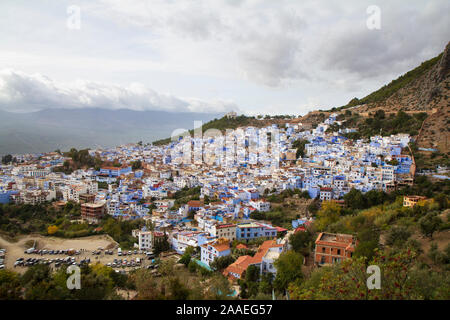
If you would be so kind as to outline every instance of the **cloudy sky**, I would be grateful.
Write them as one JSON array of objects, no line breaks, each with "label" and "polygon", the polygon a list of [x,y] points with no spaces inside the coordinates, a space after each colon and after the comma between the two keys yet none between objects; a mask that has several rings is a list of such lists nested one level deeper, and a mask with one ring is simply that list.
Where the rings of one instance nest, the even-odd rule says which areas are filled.
[{"label": "cloudy sky", "polygon": [[[450,39],[450,0],[389,1],[241,0],[158,0],[43,1],[1,0],[0,5],[0,110],[24,112],[49,108],[72,108],[95,107],[118,109],[217,112],[233,110],[248,114],[304,114],[311,110],[343,105],[354,97],[362,97],[424,61],[439,54]],[[380,29],[368,29],[367,20],[373,21],[375,12],[367,9],[374,4],[380,9]]]}]

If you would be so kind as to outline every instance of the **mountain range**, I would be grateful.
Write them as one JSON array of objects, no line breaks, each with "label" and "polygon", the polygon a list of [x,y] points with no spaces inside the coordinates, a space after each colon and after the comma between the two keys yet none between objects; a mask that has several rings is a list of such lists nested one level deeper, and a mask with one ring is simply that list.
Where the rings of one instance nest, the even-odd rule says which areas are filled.
[{"label": "mountain range", "polygon": [[[0,111],[0,155],[11,153],[35,153],[51,151],[58,149],[65,151],[71,148],[110,147],[122,144],[141,141],[145,143],[169,137],[174,130],[180,128],[193,129],[195,119],[206,123],[204,128],[220,126],[220,129],[233,128],[240,125],[268,125],[271,121],[258,121],[243,116],[233,120],[222,118],[223,114],[153,111],[135,111],[127,109],[114,110],[95,108],[83,109],[49,109],[28,113],[16,113]],[[450,95],[450,42],[441,54],[431,59],[361,99],[354,98],[347,105],[326,111],[322,110],[311,112],[297,120],[303,123],[316,124],[323,120],[324,113],[339,112],[349,109],[365,117],[381,109],[387,113],[393,113],[401,110],[411,114],[425,112],[427,116],[415,138],[419,147],[439,149],[443,154],[449,153],[450,121],[450,104],[448,99]],[[167,139],[158,141],[158,143],[167,143]]]},{"label": "mountain range", "polygon": [[199,120],[206,122],[224,115],[222,114],[196,113],[187,112],[177,113],[161,111],[135,111],[127,109],[114,110],[95,108],[85,108],[81,109],[49,109],[28,113],[17,113],[0,111],[0,155],[48,152],[58,149],[66,151],[73,147],[77,148],[102,147],[111,147],[122,144],[141,141],[145,143],[169,136],[176,128],[183,128],[190,129],[194,127],[194,121]]}]

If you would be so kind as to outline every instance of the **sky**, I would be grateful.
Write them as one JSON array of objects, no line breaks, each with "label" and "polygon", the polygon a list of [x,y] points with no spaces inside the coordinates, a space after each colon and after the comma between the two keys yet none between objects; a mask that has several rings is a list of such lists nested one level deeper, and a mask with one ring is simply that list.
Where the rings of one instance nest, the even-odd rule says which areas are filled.
[{"label": "sky", "polygon": [[50,108],[81,108],[94,107],[116,109],[184,111],[215,113],[233,111],[250,115],[265,114],[281,114],[302,115],[312,110],[339,107],[354,98],[364,96],[443,51],[450,38],[450,0],[375,1],[353,0],[346,1],[286,0],[160,0],[140,1],[134,0],[44,1],[1,0],[0,5],[0,111],[27,112]]}]

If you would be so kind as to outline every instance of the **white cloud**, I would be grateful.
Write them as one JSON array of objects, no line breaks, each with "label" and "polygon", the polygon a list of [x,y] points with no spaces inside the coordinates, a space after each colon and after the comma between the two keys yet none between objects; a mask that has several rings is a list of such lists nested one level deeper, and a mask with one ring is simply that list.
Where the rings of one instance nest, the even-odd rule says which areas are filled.
[{"label": "white cloud", "polygon": [[0,109],[13,112],[25,112],[53,108],[95,108],[145,110],[161,110],[177,112],[197,112],[214,113],[234,110],[239,111],[237,105],[229,101],[206,101],[189,97],[184,98],[166,94],[159,93],[139,83],[132,83],[126,86],[82,80],[77,80],[70,83],[60,83],[40,74],[31,74],[4,68],[0,73]]},{"label": "white cloud", "polygon": [[[70,31],[66,29],[67,6],[75,3],[68,1],[35,1],[31,4],[4,0],[0,5],[0,66],[33,74],[37,72],[66,82],[63,88],[80,93],[75,101],[56,84],[56,90],[45,89],[47,100],[34,102],[28,101],[27,105],[80,105],[80,97],[86,95],[81,105],[129,105],[135,108],[158,108],[164,105],[169,109],[195,110],[213,105],[217,108],[230,105],[229,100],[245,107],[244,112],[267,110],[271,113],[303,113],[309,104],[308,99],[312,96],[320,106],[340,106],[356,96],[362,97],[442,51],[448,41],[449,20],[448,15],[450,2],[446,0],[412,0],[406,4],[385,0],[350,0],[346,2],[306,0],[147,0],[77,0],[81,10],[81,31]],[[366,26],[367,6],[377,4],[381,10],[381,30],[368,30]],[[80,84],[74,88],[72,81],[77,78],[95,81],[98,94]],[[130,88],[133,81],[144,83],[147,91]],[[28,94],[26,99],[45,99],[40,96]],[[109,99],[102,98],[101,92],[108,92]],[[106,82],[116,83],[112,85],[102,85]]]},{"label": "white cloud", "polygon": [[89,7],[90,12],[121,24],[129,24],[148,30],[152,45],[164,53],[163,61],[172,66],[190,65],[195,70],[208,70],[214,74],[231,75],[255,83],[273,87],[283,87],[296,81],[327,78],[329,70],[341,72],[340,81],[352,81],[357,77],[362,80],[380,79],[380,74],[396,74],[404,72],[443,48],[448,40],[448,22],[447,16],[448,1],[438,0],[428,2],[412,1],[407,6],[386,1],[376,2],[381,9],[382,27],[380,31],[369,31],[366,26],[367,13],[366,9],[372,2],[359,0],[347,3],[277,0],[248,0],[238,1],[216,0],[168,1],[164,0],[138,1],[104,0]]}]

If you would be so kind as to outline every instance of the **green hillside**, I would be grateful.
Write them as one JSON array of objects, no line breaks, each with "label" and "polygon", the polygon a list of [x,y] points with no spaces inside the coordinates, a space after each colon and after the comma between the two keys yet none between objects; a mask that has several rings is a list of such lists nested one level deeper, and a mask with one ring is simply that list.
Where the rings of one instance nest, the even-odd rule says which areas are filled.
[{"label": "green hillside", "polygon": [[[273,123],[280,123],[287,119],[291,119],[291,116],[287,115],[280,115],[268,117],[267,116],[263,119],[258,120],[255,116],[249,116],[241,115],[234,118],[228,118],[225,116],[220,119],[216,118],[202,125],[202,133],[209,129],[217,129],[223,132],[227,129],[235,129],[239,127],[250,126],[259,127],[263,127],[269,125]],[[170,143],[171,139],[169,138],[158,140],[153,142],[154,145],[162,145]],[[189,134],[193,135],[194,130],[189,130]]]},{"label": "green hillside", "polygon": [[362,99],[354,98],[346,105],[336,109],[343,109],[359,105],[379,102],[384,100],[388,98],[393,94],[413,81],[419,77],[427,71],[437,63],[441,58],[443,54],[441,54],[433,58],[422,63],[421,65],[390,82],[389,84],[385,85],[378,90],[373,92]]}]

